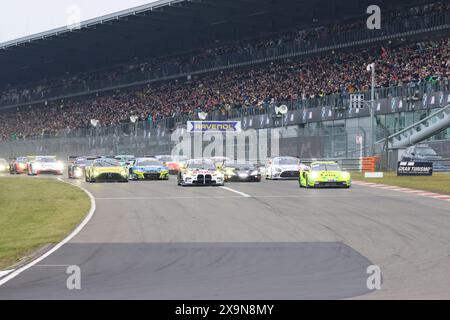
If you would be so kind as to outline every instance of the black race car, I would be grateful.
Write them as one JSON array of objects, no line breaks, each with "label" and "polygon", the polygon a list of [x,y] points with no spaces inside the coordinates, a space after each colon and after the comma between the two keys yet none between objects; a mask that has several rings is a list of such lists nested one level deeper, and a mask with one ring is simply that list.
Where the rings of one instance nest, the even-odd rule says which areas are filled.
[{"label": "black race car", "polygon": [[249,163],[241,164],[230,162],[225,162],[222,170],[224,173],[224,177],[226,182],[235,182],[239,181],[246,182],[261,182],[261,173],[259,169],[253,165]]},{"label": "black race car", "polygon": [[85,168],[90,165],[91,165],[94,160],[98,158],[99,157],[77,157],[74,161],[73,158],[75,157],[69,157],[68,176],[69,179],[81,179],[85,177]]}]

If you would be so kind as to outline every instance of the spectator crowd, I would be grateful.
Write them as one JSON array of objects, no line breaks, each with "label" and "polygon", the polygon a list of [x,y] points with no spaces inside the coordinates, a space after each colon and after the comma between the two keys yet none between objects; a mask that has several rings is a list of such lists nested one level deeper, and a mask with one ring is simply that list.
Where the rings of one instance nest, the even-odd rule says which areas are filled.
[{"label": "spectator crowd", "polygon": [[52,102],[43,105],[0,112],[0,141],[15,138],[35,137],[46,134],[55,134],[62,130],[72,130],[89,127],[91,119],[99,120],[99,126],[109,126],[130,122],[130,116],[135,115],[142,121],[155,121],[159,119],[181,115],[195,116],[199,111],[210,112],[214,110],[225,113],[233,109],[260,108],[278,103],[368,90],[370,86],[370,75],[366,70],[367,63],[375,62],[377,72],[377,87],[412,86],[425,82],[448,81],[450,74],[450,37],[393,47],[381,47],[348,52],[333,52],[314,57],[295,60],[286,60],[276,63],[226,71],[195,77],[191,80],[181,81],[176,80],[152,84],[127,90],[118,90],[93,97]]}]

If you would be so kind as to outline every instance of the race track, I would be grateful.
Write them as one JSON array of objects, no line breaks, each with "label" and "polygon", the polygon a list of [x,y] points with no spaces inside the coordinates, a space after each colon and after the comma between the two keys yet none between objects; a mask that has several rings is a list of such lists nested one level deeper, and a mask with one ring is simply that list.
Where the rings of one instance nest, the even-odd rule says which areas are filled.
[{"label": "race track", "polygon": [[[81,181],[70,182],[86,188],[95,196],[97,208],[94,217],[82,231],[70,242],[45,259],[0,287],[0,299],[90,299],[94,298],[133,299],[333,299],[359,298],[380,299],[450,298],[450,202],[355,185],[349,190],[331,189],[309,190],[298,188],[297,181],[264,181],[260,183],[229,183],[225,187],[177,187],[174,178],[164,182],[131,182],[127,184],[87,184]],[[379,265],[383,275],[382,290],[370,291],[366,285],[367,275],[366,270],[369,265]],[[71,265],[80,266],[82,290],[68,290],[66,268]]]}]

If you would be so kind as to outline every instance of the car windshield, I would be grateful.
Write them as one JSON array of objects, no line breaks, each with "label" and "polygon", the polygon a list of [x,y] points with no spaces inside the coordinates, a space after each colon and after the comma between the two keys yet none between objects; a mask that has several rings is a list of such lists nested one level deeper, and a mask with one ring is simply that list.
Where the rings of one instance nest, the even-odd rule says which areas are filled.
[{"label": "car windshield", "polygon": [[164,162],[169,162],[173,161],[171,156],[158,156],[156,157],[159,161]]},{"label": "car windshield", "polygon": [[215,170],[216,168],[214,162],[210,160],[193,160],[188,163],[187,168],[191,169],[204,170]]},{"label": "car windshield", "polygon": [[115,159],[121,161],[126,161],[133,160],[136,158],[133,156],[119,156],[115,157]]},{"label": "car windshield", "polygon": [[279,165],[295,165],[299,163],[299,160],[295,158],[289,157],[285,157],[287,158],[279,158],[275,159],[274,164]]},{"label": "car windshield", "polygon": [[180,162],[188,160],[189,158],[185,156],[175,156],[173,159],[176,161]]},{"label": "car windshield", "polygon": [[421,156],[425,156],[423,157],[430,156],[437,156],[437,153],[431,148],[427,148],[421,147],[423,148],[416,148],[416,155]]},{"label": "car windshield", "polygon": [[114,159],[101,159],[103,160],[99,160],[95,161],[94,165],[98,167],[121,167],[120,162]]},{"label": "car windshield", "polygon": [[50,158],[44,157],[42,158],[36,158],[36,162],[47,163],[52,163],[56,162],[56,159],[54,158]]},{"label": "car windshield", "polygon": [[160,166],[162,165],[158,160],[154,159],[146,159],[142,160],[137,160],[135,164],[135,166]]},{"label": "car windshield", "polygon": [[227,168],[233,168],[241,170],[253,170],[256,168],[253,165],[248,163],[244,164],[238,164],[231,162],[226,162],[224,167]]},{"label": "car windshield", "polygon": [[79,165],[89,165],[93,163],[93,160],[83,159],[78,159],[77,161],[76,159],[76,164]]},{"label": "car windshield", "polygon": [[340,166],[337,164],[314,164],[316,165],[312,165],[312,171],[341,171]]}]

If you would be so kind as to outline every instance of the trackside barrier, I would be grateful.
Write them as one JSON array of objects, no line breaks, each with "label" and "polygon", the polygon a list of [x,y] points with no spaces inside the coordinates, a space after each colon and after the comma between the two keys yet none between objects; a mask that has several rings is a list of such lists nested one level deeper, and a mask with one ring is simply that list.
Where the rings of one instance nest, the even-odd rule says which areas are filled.
[{"label": "trackside barrier", "polygon": [[379,164],[380,160],[380,158],[378,157],[364,157],[360,159],[361,163],[361,171],[364,172],[375,172],[378,164]]}]

